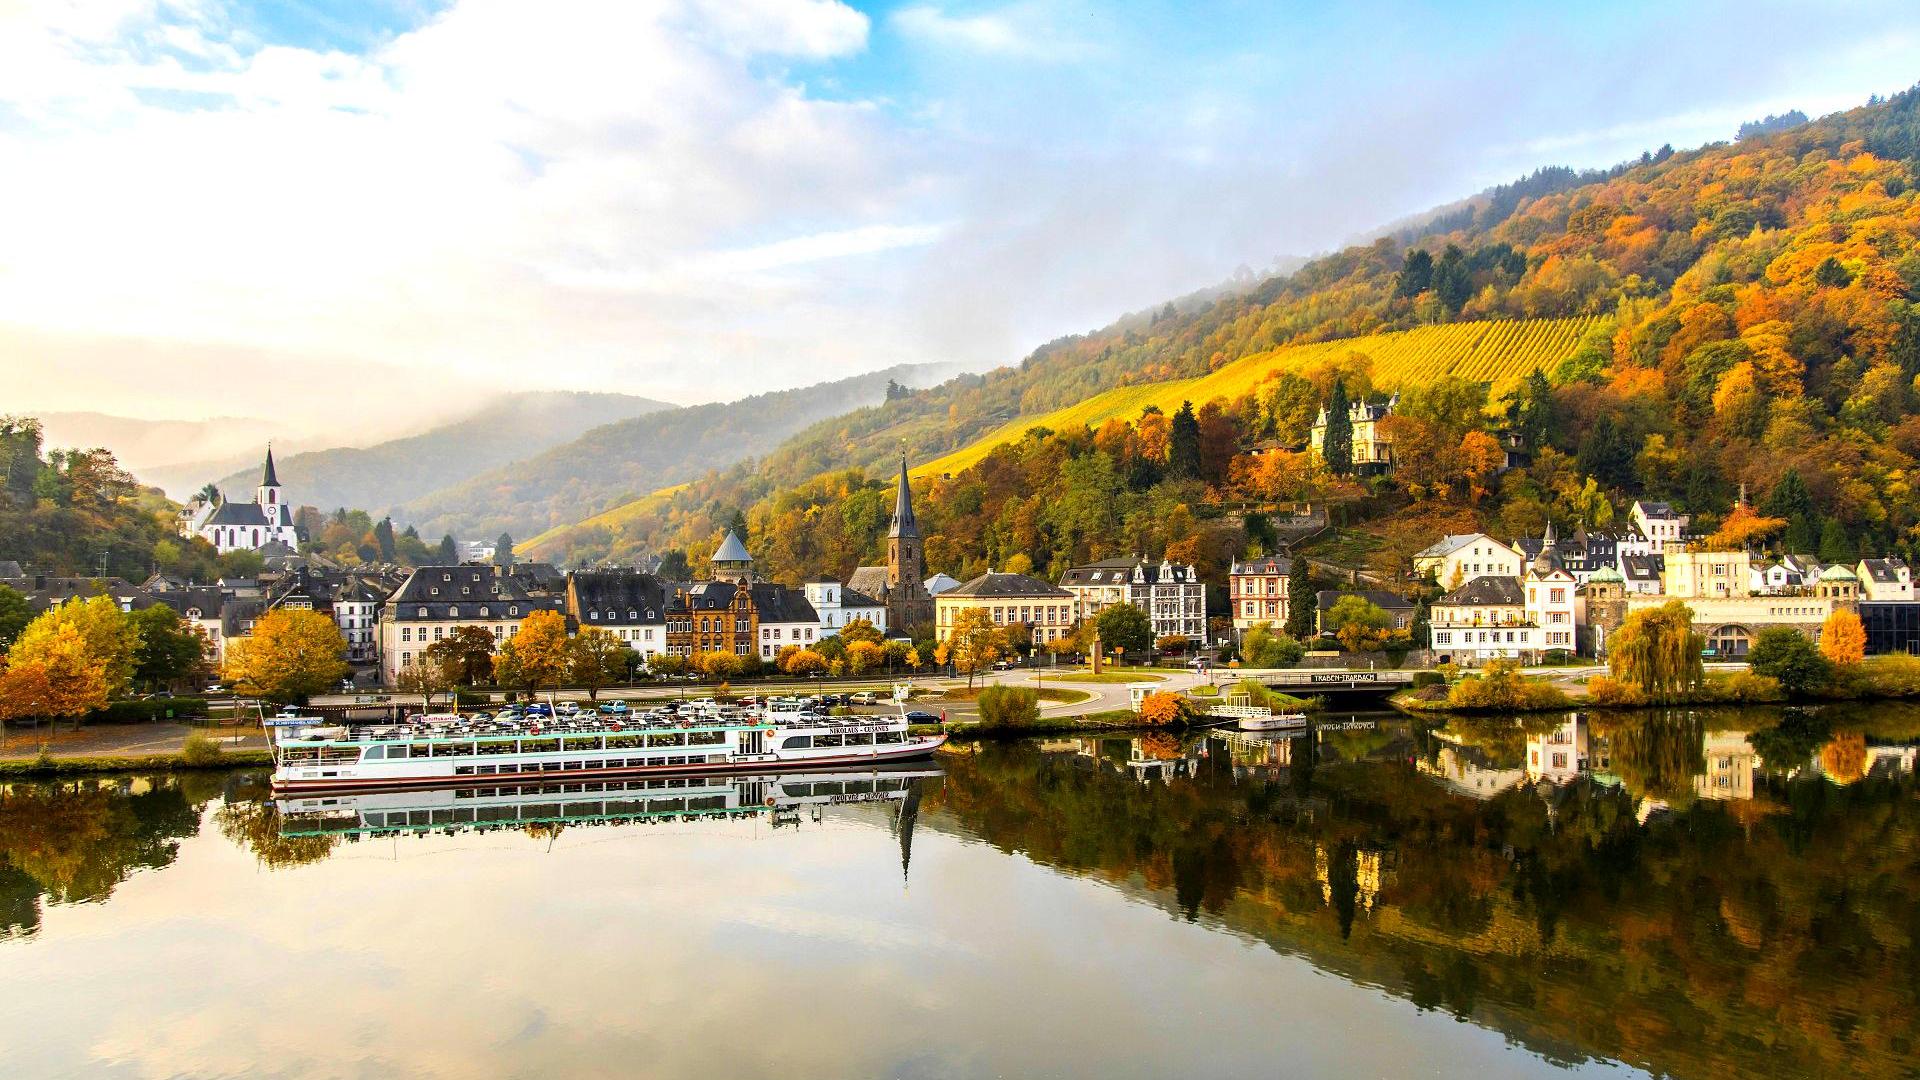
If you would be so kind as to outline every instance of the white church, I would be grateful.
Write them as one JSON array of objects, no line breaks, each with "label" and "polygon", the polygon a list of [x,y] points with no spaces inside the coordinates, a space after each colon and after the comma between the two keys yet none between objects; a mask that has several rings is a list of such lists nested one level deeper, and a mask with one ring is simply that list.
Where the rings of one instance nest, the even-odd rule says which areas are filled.
[{"label": "white church", "polygon": [[269,446],[262,478],[252,502],[244,503],[226,499],[210,504],[197,499],[186,508],[180,525],[183,536],[204,538],[221,553],[237,550],[257,550],[277,541],[292,549],[299,548],[292,509],[286,503],[276,475],[272,452]]}]

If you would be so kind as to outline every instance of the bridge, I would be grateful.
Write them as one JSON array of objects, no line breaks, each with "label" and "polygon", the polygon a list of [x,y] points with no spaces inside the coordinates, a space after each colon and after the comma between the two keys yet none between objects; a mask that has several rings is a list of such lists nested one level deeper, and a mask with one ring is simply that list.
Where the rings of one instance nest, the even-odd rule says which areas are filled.
[{"label": "bridge", "polygon": [[1345,703],[1368,699],[1384,700],[1412,685],[1414,672],[1395,670],[1380,671],[1312,670],[1286,670],[1259,676],[1260,682],[1270,688],[1299,697],[1323,696],[1331,702]]}]

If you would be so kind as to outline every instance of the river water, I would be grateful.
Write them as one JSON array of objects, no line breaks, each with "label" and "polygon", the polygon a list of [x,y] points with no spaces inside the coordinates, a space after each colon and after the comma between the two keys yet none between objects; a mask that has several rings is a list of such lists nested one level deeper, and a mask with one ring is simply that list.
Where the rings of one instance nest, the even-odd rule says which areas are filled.
[{"label": "river water", "polygon": [[1309,736],[1067,739],[979,745],[897,773],[707,780],[662,787],[373,796],[275,805],[259,772],[104,778],[0,788],[0,1076],[739,1076],[802,1077],[975,1076],[1914,1076],[1920,1045],[1920,808],[1913,769],[1920,715],[1894,710],[1656,713],[1623,719],[1464,720],[1436,729],[1392,718],[1328,719]]}]

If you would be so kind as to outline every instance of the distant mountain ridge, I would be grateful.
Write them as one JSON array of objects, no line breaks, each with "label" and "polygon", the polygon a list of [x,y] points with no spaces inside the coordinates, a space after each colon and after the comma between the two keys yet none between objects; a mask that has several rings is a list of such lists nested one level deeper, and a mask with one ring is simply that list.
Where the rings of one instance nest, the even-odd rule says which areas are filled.
[{"label": "distant mountain ridge", "polygon": [[757,395],[732,402],[700,405],[609,423],[524,460],[512,461],[411,501],[395,517],[417,526],[424,535],[450,533],[461,538],[491,538],[504,531],[522,539],[586,518],[656,490],[767,453],[810,424],[885,400],[888,383],[922,387],[952,372],[947,365],[902,365],[812,386]]},{"label": "distant mountain ridge", "polygon": [[178,462],[229,460],[272,439],[311,442],[307,431],[278,420],[248,416],[211,417],[203,420],[143,419],[86,411],[38,413],[47,447],[105,448],[113,452],[119,463],[149,483],[162,484],[156,475]]},{"label": "distant mountain ridge", "polygon": [[[483,472],[535,454],[603,424],[676,408],[668,403],[626,394],[564,391],[526,391],[503,394],[464,418],[412,435],[362,447],[342,447],[275,457],[278,477],[294,505],[311,505],[327,510],[342,507],[364,509],[378,517],[428,493],[460,483]],[[257,482],[261,447],[255,462],[216,481],[223,491],[244,498]]]}]

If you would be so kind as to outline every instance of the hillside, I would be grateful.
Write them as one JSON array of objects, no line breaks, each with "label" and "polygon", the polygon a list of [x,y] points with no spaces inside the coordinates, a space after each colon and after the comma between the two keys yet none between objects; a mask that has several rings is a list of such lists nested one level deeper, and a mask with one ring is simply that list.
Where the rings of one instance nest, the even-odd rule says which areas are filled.
[{"label": "hillside", "polygon": [[1131,385],[1100,393],[1071,406],[1010,421],[965,448],[913,468],[916,477],[956,474],[984,459],[994,447],[1017,441],[1034,426],[1063,431],[1077,427],[1096,427],[1113,418],[1132,420],[1149,406],[1171,415],[1185,402],[1201,403],[1244,396],[1279,372],[1300,373],[1329,360],[1357,353],[1371,359],[1373,384],[1388,392],[1454,375],[1491,384],[1496,396],[1506,393],[1535,369],[1552,370],[1575,353],[1587,335],[1606,321],[1590,316],[1566,319],[1463,322],[1286,347],[1245,356],[1201,377]]},{"label": "hillside", "polygon": [[[550,391],[528,391],[502,395],[470,415],[414,435],[362,447],[343,447],[275,457],[278,475],[292,502],[329,511],[338,507],[364,509],[378,517],[414,499],[461,482],[490,469],[531,456],[603,424],[674,408],[666,403],[624,394]],[[243,498],[257,484],[261,448],[255,449],[248,464],[216,482],[222,490]]]},{"label": "hillside", "polygon": [[938,373],[924,366],[903,365],[846,379],[749,397],[733,402],[696,406],[599,426],[545,452],[486,471],[409,501],[395,517],[414,524],[427,536],[449,533],[459,537],[533,536],[634,500],[639,494],[686,481],[702,472],[766,453],[807,425],[846,411],[851,404],[884,400],[890,383],[921,384]]},{"label": "hillside", "polygon": [[[1547,520],[1605,526],[1636,496],[1669,499],[1707,523],[1724,512],[1742,486],[1791,527],[1785,537],[1823,552],[1920,553],[1920,515],[1905,481],[1920,464],[1914,380],[1920,368],[1920,95],[1912,91],[1798,126],[1678,152],[1666,147],[1604,171],[1548,170],[1457,203],[1412,226],[1257,283],[1174,301],[1041,347],[1016,366],[962,379],[813,425],[749,468],[720,469],[585,529],[548,538],[553,557],[583,561],[710,546],[722,524],[743,515],[771,573],[799,577],[877,558],[884,526],[869,506],[891,456],[906,447],[922,473],[954,473],[926,491],[929,564],[959,575],[1023,555],[1038,566],[1166,545],[1225,558],[1263,543],[1252,521],[1243,535],[1224,507],[1308,498],[1346,503],[1357,525],[1376,521],[1407,533],[1380,548],[1388,570],[1413,535],[1479,523],[1504,535],[1535,534]],[[1406,410],[1404,470],[1392,482],[1358,485],[1278,456],[1259,461],[1233,451],[1266,441],[1292,442],[1337,382],[1351,395],[1405,382],[1409,350],[1387,354],[1378,335],[1518,319],[1521,332],[1596,321],[1574,354],[1510,390],[1518,364],[1498,374],[1505,399],[1488,400],[1466,379],[1418,380],[1419,409]],[[1238,375],[1211,413],[1198,381],[1221,372],[1270,372],[1278,349],[1328,346],[1250,394]],[[1530,468],[1491,476],[1484,429],[1496,423],[1525,431],[1536,453]],[[1164,414],[1176,395],[1197,408],[1207,461],[1174,460]],[[1349,364],[1358,338],[1375,341],[1377,356]],[[1162,419],[1138,423],[1143,403],[1160,403]]]}]

